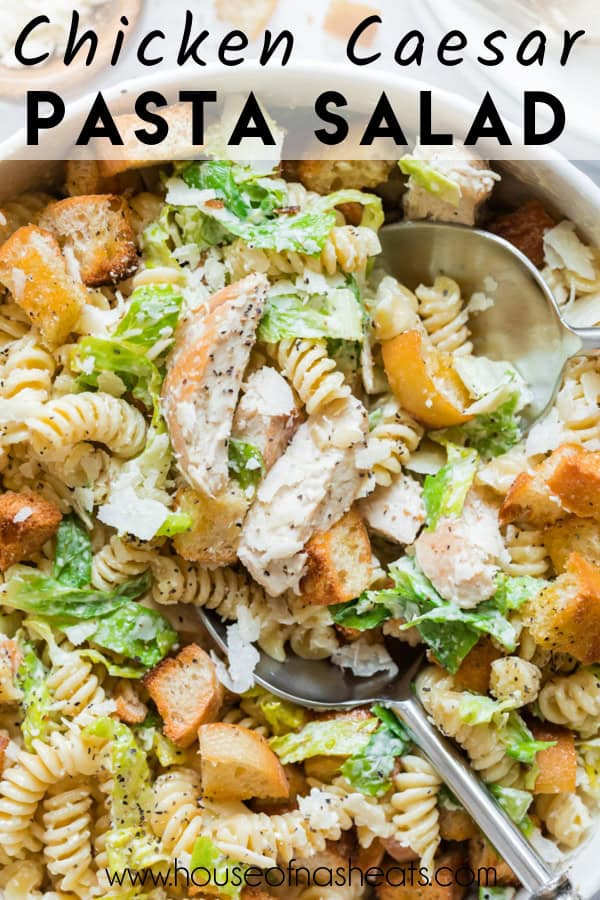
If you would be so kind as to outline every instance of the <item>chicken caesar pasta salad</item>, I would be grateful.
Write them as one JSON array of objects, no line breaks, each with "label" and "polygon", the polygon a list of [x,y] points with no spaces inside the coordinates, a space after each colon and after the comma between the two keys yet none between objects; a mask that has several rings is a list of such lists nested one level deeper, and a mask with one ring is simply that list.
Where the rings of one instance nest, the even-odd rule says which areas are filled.
[{"label": "chicken caesar pasta salad", "polygon": [[[557,220],[535,199],[508,210],[495,197],[500,175],[462,146],[432,152],[418,146],[398,162],[287,161],[273,170],[212,158],[163,166],[70,161],[54,194],[31,192],[4,203],[0,215],[0,893],[6,900],[191,897],[416,900],[424,889],[397,879],[411,867],[426,879],[439,870],[496,871],[494,892],[481,885],[482,896],[509,897],[518,883],[393,714],[382,706],[324,715],[279,699],[252,683],[259,647],[274,658],[326,659],[360,677],[395,668],[383,637],[428,651],[414,688],[435,724],[461,747],[498,802],[550,862],[584,842],[600,795],[600,363],[586,357],[570,362],[552,411],[525,436],[520,415],[529,402],[529,388],[511,364],[477,355],[469,331],[475,317],[494,302],[493,285],[469,297],[445,274],[410,291],[381,266],[378,230],[386,221],[427,218],[481,226],[510,240],[541,269],[566,315],[579,325],[600,323],[600,250],[584,245],[571,222]],[[214,609],[228,624],[228,662],[210,650],[196,608]],[[183,887],[171,878],[176,865],[213,873],[199,887]],[[435,900],[460,900],[472,882],[435,888]],[[397,876],[368,884],[355,874],[375,870]],[[266,877],[294,864],[297,879]],[[353,883],[334,877],[351,862]]]}]

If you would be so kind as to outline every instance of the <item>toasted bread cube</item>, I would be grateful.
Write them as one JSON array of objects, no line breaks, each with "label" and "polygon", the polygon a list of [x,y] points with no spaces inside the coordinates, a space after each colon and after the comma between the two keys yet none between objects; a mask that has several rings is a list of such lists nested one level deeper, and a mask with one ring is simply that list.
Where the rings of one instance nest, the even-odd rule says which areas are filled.
[{"label": "toasted bread cube", "polygon": [[215,9],[218,19],[244,31],[253,41],[267,25],[278,4],[278,0],[244,0],[243,4],[235,0],[215,0]]},{"label": "toasted bread cube", "polygon": [[568,559],[565,572],[528,604],[528,625],[535,640],[543,648],[570,654],[582,663],[589,664],[600,661],[600,568],[588,562],[575,552]]},{"label": "toasted bread cube", "polygon": [[600,565],[600,523],[590,519],[582,519],[575,516],[571,516],[545,529],[543,537],[544,544],[550,556],[555,571],[558,575],[565,571],[568,559],[574,551],[594,565]]},{"label": "toasted bread cube", "polygon": [[272,900],[272,894],[265,891],[260,888],[244,886],[241,893],[241,900]]},{"label": "toasted bread cube", "polygon": [[289,797],[289,784],[284,770],[277,756],[269,746],[267,740],[255,731],[239,725],[224,723],[215,723],[201,726],[198,733],[203,791],[205,796],[213,800],[242,800],[255,797],[284,798]]},{"label": "toasted bread cube", "polygon": [[177,553],[186,560],[197,562],[212,568],[232,564],[236,561],[242,526],[250,503],[242,489],[233,481],[219,494],[212,497],[190,489],[183,489],[178,492],[176,499],[176,510],[191,515],[193,523],[191,531],[176,535],[173,541]]},{"label": "toasted bread cube", "polygon": [[148,709],[146,705],[139,697],[132,683],[126,679],[121,679],[117,684],[112,695],[116,705],[116,716],[123,722],[127,724],[141,724],[146,718],[148,714]]},{"label": "toasted bread cube", "polygon": [[542,475],[537,472],[533,474],[522,472],[515,480],[509,489],[499,512],[500,523],[504,526],[514,522],[531,525],[535,527],[543,527],[559,520],[564,514],[558,499],[552,495]]},{"label": "toasted bread cube", "polygon": [[576,792],[576,779],[577,761],[574,736],[573,732],[563,727],[544,722],[533,720],[528,723],[535,740],[547,742],[554,741],[554,746],[541,751],[536,754],[536,761],[539,771],[534,788],[534,794],[555,794],[565,792]]},{"label": "toasted bread cube", "polygon": [[[309,190],[322,194],[327,194],[333,191],[346,188],[363,190],[373,188],[387,179],[395,163],[378,160],[342,160],[325,158],[317,160],[303,160],[293,163],[293,169],[289,163],[285,164],[290,174],[290,180],[298,180]],[[362,205],[358,205],[355,220],[349,224],[360,225],[364,211]],[[342,210],[346,215],[346,208],[351,204],[344,204]]]},{"label": "toasted bread cube", "polygon": [[359,596],[370,584],[372,573],[372,554],[369,537],[363,519],[354,507],[347,513],[328,531],[315,534],[305,547],[308,558],[306,572],[301,584],[302,592],[305,601],[311,604],[320,606],[346,602]]},{"label": "toasted bread cube", "polygon": [[587,451],[576,445],[567,445],[559,456],[558,451],[550,457],[555,460],[552,468],[546,478],[546,482],[550,490],[559,500],[564,510],[582,518],[592,518],[600,521],[600,452]]},{"label": "toasted bread cube", "polygon": [[93,194],[98,194],[117,189],[117,179],[106,179],[101,175],[98,162],[92,159],[88,160],[80,160],[72,159],[67,161],[66,165],[65,188],[67,194],[71,197]]},{"label": "toasted bread cube", "polygon": [[39,329],[43,341],[48,347],[53,348],[64,343],[79,317],[87,297],[85,288],[68,274],[66,264],[57,241],[53,235],[31,224],[18,229],[0,248],[0,282],[10,290],[16,302],[27,314],[33,325]]},{"label": "toasted bread cube", "polygon": [[21,493],[7,492],[0,495],[0,570],[4,570],[14,564],[29,558],[33,554],[38,552],[42,547],[57,531],[62,518],[60,510],[52,503],[35,493],[31,492]]},{"label": "toasted bread cube", "polygon": [[519,882],[516,876],[508,865],[498,854],[486,838],[481,834],[469,840],[469,860],[470,868],[476,873],[481,869],[495,870],[495,883],[498,885],[515,886],[519,886]]},{"label": "toasted bread cube", "polygon": [[463,661],[455,676],[457,687],[461,690],[471,691],[480,694],[488,694],[492,663],[502,655],[493,644],[489,638],[482,637],[467,655]]},{"label": "toasted bread cube", "polygon": [[64,250],[68,249],[73,253],[78,264],[82,281],[89,286],[97,286],[114,283],[131,275],[137,269],[137,253],[129,208],[125,198],[114,194],[95,194],[69,198],[52,204],[46,208],[39,221],[40,226],[55,235]]},{"label": "toasted bread cube", "polygon": [[439,823],[440,835],[443,840],[452,841],[463,841],[468,840],[476,836],[478,832],[477,826],[468,814],[464,809],[447,809],[443,807],[439,809]]},{"label": "toasted bread cube", "polygon": [[376,900],[462,900],[467,890],[465,886],[459,884],[454,874],[465,864],[465,854],[461,845],[451,845],[447,850],[437,856],[434,861],[435,871],[440,873],[438,878],[433,877],[430,885],[421,886],[422,881],[419,877],[418,868],[408,869],[403,874],[397,863],[392,862],[384,868],[389,871],[389,878],[383,878],[384,884],[378,883],[375,892]]},{"label": "toasted bread cube", "polygon": [[534,266],[541,267],[544,262],[544,252],[543,239],[546,231],[553,228],[556,223],[537,198],[528,201],[512,212],[495,217],[487,226],[490,231],[498,235],[511,243],[533,262]]},{"label": "toasted bread cube", "polygon": [[213,721],[217,714],[223,699],[223,689],[217,678],[215,666],[207,653],[195,644],[189,644],[176,657],[164,659],[142,678],[143,682],[164,721],[164,732],[178,747],[187,748],[196,738],[198,728],[205,723]]},{"label": "toasted bread cube", "polygon": [[288,795],[284,798],[256,798],[250,801],[250,807],[255,812],[262,812],[272,815],[277,815],[292,811],[298,808],[297,798],[307,794],[311,791],[301,765],[288,764],[283,767],[288,783]]}]

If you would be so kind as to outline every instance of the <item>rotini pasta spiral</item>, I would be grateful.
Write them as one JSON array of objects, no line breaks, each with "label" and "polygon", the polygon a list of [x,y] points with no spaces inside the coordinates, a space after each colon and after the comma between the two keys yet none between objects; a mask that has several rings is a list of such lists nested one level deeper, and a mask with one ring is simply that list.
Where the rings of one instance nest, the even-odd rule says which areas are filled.
[{"label": "rotini pasta spiral", "polygon": [[92,585],[100,590],[108,591],[148,570],[156,553],[155,545],[147,544],[113,535],[108,543],[98,553],[94,554],[92,562]]},{"label": "rotini pasta spiral", "polygon": [[324,784],[313,779],[309,779],[309,783],[312,787],[336,797],[339,802],[344,813],[350,816],[356,829],[359,842],[361,847],[369,848],[375,839],[385,839],[393,836],[394,827],[388,812],[386,804],[375,798],[358,791],[352,787],[346,779],[340,776],[333,779],[332,784]]},{"label": "rotini pasta spiral", "polygon": [[5,303],[0,305],[0,351],[5,350],[13,342],[23,338],[30,329],[30,323],[28,317],[22,309],[14,303]]},{"label": "rotini pasta spiral", "polygon": [[537,798],[535,809],[549,833],[565,848],[574,849],[582,842],[591,823],[591,818],[585,804],[577,794],[560,793],[551,795],[542,795]]},{"label": "rotini pasta spiral", "polygon": [[600,676],[591,668],[581,668],[573,674],[552,679],[546,683],[540,692],[538,700],[541,712],[545,719],[556,724],[564,725],[586,737],[596,734],[600,728]]},{"label": "rotini pasta spiral", "polygon": [[569,362],[566,368],[564,383],[557,396],[556,403],[559,419],[566,431],[565,440],[571,440],[593,450],[600,450],[600,367],[596,359],[588,358],[578,358]]},{"label": "rotini pasta spiral", "polygon": [[24,225],[36,222],[40,214],[47,205],[56,199],[45,192],[26,192],[6,201],[0,209],[0,243],[6,241],[11,234]]},{"label": "rotini pasta spiral", "polygon": [[461,693],[455,689],[452,679],[434,666],[429,666],[420,673],[417,679],[417,691],[419,698],[437,726],[448,736],[456,740],[468,753],[473,767],[486,783],[499,783],[505,786],[513,786],[520,779],[520,766],[516,761],[506,756],[504,746],[500,741],[492,724],[467,725],[461,721],[458,712]]},{"label": "rotini pasta spiral", "polygon": [[46,685],[53,698],[53,710],[58,717],[76,718],[78,726],[83,727],[99,716],[106,715],[115,709],[113,700],[108,700],[98,675],[94,673],[93,665],[82,657],[77,651],[65,652],[63,660],[48,675]]},{"label": "rotini pasta spiral", "polygon": [[490,685],[491,693],[499,700],[510,700],[517,708],[534,702],[538,696],[541,682],[541,671],[534,663],[517,656],[506,656],[494,661],[491,666]]},{"label": "rotini pasta spiral", "polygon": [[49,787],[66,778],[97,773],[102,764],[102,744],[89,742],[80,733],[75,731],[64,735],[54,731],[48,744],[36,739],[32,743],[34,753],[22,751],[14,764],[4,771],[0,787],[0,842],[9,856],[19,856],[25,848],[39,849],[40,843],[32,833],[31,824],[38,805]]},{"label": "rotini pasta spiral", "polygon": [[326,343],[322,340],[302,339],[285,339],[274,347],[272,351],[283,374],[291,383],[304,404],[309,415],[326,412],[332,414],[339,410],[350,397],[350,387],[345,383],[343,374],[336,370],[335,362],[328,357]]},{"label": "rotini pasta spiral", "polygon": [[[6,351],[6,358],[0,373],[0,398],[21,404],[46,402],[50,394],[55,367],[55,359],[33,337],[27,336],[12,343]],[[27,439],[27,429],[23,422],[14,421],[3,426],[2,442],[13,444]]]},{"label": "rotini pasta spiral", "polygon": [[454,280],[443,276],[437,276],[432,287],[421,285],[414,291],[419,301],[419,314],[434,346],[441,351],[464,355],[470,354],[474,348],[469,339],[468,320],[468,312],[464,309],[459,286]]},{"label": "rotini pasta spiral", "polygon": [[88,785],[82,784],[60,789],[50,790],[43,803],[43,850],[49,872],[56,877],[58,886],[61,890],[73,892],[83,898],[89,897],[96,879],[92,871],[91,814],[92,799]]},{"label": "rotini pasta spiral", "polygon": [[244,701],[242,701],[239,706],[235,706],[222,716],[222,721],[229,724],[234,724],[244,728],[249,729],[266,738],[270,737],[270,732],[269,728],[252,715],[244,710]]},{"label": "rotini pasta spiral", "polygon": [[67,448],[83,441],[92,441],[105,444],[117,457],[130,458],[138,454],[143,448],[146,435],[146,423],[141,413],[125,401],[100,392],[96,393],[85,392],[77,395],[70,395],[50,401],[39,415],[31,417],[27,423],[34,452],[41,458],[60,460]]},{"label": "rotini pasta spiral", "polygon": [[153,790],[154,801],[150,817],[150,822],[153,832],[160,838],[162,850],[174,858],[180,858],[182,853],[191,854],[196,839],[203,832],[205,823],[203,810],[198,806],[202,790],[200,776],[191,769],[176,767],[159,776],[154,783]]},{"label": "rotini pasta spiral", "polygon": [[546,575],[549,569],[549,559],[541,531],[522,529],[509,525],[506,530],[505,539],[505,544],[511,560],[505,564],[504,569],[510,576],[528,576],[542,578]]},{"label": "rotini pasta spiral", "polygon": [[28,859],[9,862],[7,858],[6,863],[0,859],[2,866],[0,873],[0,890],[3,900],[21,900],[40,897],[38,891],[43,881],[44,875],[43,866],[34,859]]},{"label": "rotini pasta spiral", "polygon": [[389,802],[393,810],[392,822],[394,829],[393,837],[401,844],[409,847],[420,856],[422,866],[432,871],[434,857],[440,842],[437,796],[441,784],[441,780],[428,761],[421,756],[409,755],[401,758],[402,772],[397,773],[393,778],[394,791]]},{"label": "rotini pasta spiral", "polygon": [[368,436],[368,454],[373,460],[372,470],[377,484],[387,486],[391,484],[394,476],[400,473],[402,466],[407,463],[411,455],[417,448],[425,430],[400,407],[395,398],[389,397],[376,409],[382,413]]}]

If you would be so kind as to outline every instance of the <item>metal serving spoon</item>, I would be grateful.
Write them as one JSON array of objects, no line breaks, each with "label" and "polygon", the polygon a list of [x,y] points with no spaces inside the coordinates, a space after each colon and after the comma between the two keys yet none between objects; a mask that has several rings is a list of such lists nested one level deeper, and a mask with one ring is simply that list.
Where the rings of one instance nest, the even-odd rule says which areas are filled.
[{"label": "metal serving spoon", "polygon": [[[284,662],[277,662],[262,651],[255,672],[256,683],[283,699],[315,709],[350,709],[359,705],[386,704],[399,716],[441,777],[513,870],[533,900],[579,900],[566,874],[553,872],[539,856],[518,828],[505,813],[454,746],[432,725],[423,707],[412,691],[411,684],[425,657],[420,649],[413,649],[401,642],[390,640],[388,647],[395,656],[401,674],[383,672],[369,678],[359,678],[327,661],[307,661],[290,652]],[[204,609],[197,610],[212,639],[220,650],[227,653],[226,624],[214,612]]]},{"label": "metal serving spoon", "polygon": [[600,328],[573,328],[562,318],[553,294],[535,266],[509,242],[492,233],[459,225],[424,222],[405,222],[386,226],[380,233],[386,270],[413,291],[421,282],[430,285],[437,275],[445,275],[457,281],[465,298],[482,291],[494,302],[491,307],[470,317],[469,324],[476,353],[497,360],[512,362],[531,389],[534,398],[522,413],[526,427],[531,427],[544,413],[552,402],[560,385],[564,365],[572,357],[600,353]]}]

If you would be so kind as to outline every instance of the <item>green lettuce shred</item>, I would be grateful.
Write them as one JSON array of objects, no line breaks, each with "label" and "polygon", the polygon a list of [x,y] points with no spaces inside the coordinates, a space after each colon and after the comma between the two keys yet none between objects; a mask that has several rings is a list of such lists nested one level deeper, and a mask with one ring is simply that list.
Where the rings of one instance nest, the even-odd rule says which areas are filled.
[{"label": "green lettuce shred", "polygon": [[249,710],[268,726],[274,736],[281,736],[293,731],[297,731],[304,727],[307,721],[308,713],[303,707],[277,697],[259,686],[255,686],[244,693],[243,698],[244,708]]},{"label": "green lettuce shred", "polygon": [[253,497],[265,472],[265,463],[261,452],[258,447],[240,439],[230,438],[228,448],[228,467],[230,476],[235,480],[250,499]]},{"label": "green lettuce shred", "polygon": [[193,848],[190,865],[190,871],[196,872],[195,883],[203,887],[218,886],[219,895],[239,900],[245,883],[244,876],[247,867],[239,862],[232,859],[218,849],[208,836],[200,836],[196,840]]},{"label": "green lettuce shred", "polygon": [[37,739],[44,741],[49,733],[52,722],[52,698],[47,683],[47,670],[39,658],[34,646],[30,642],[19,641],[22,657],[16,675],[16,684],[22,693],[20,704],[24,716],[20,727],[26,749],[32,751],[32,742]]},{"label": "green lettuce shred", "polygon": [[345,718],[311,721],[298,732],[272,738],[270,742],[271,747],[278,755],[283,764],[298,762],[316,756],[351,756],[364,748],[368,744],[371,734],[379,727],[379,719],[373,716],[366,719]]},{"label": "green lettuce shred", "polygon": [[461,198],[461,190],[459,184],[435,168],[428,162],[407,155],[400,159],[398,164],[403,174],[410,176],[414,183],[423,188],[429,193],[436,196],[441,200],[457,207]]},{"label": "green lettuce shred", "polygon": [[374,706],[372,711],[381,722],[380,726],[371,736],[367,744],[359,751],[348,758],[341,768],[341,773],[353,787],[365,794],[376,797],[382,796],[392,787],[391,776],[394,769],[396,758],[406,753],[410,748],[412,741],[406,729],[392,712],[380,706]]},{"label": "green lettuce shred", "polygon": [[478,455],[476,450],[457,446],[451,443],[446,443],[447,463],[437,474],[426,476],[423,488],[423,496],[427,517],[427,525],[430,530],[435,530],[441,518],[450,517],[455,518],[461,515],[467,494],[472,485],[478,462]]}]

